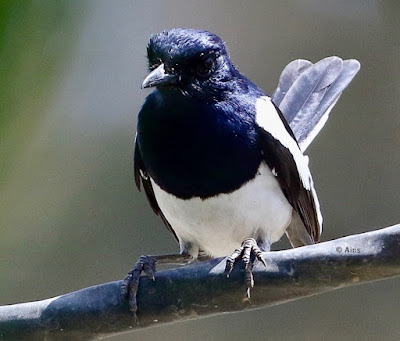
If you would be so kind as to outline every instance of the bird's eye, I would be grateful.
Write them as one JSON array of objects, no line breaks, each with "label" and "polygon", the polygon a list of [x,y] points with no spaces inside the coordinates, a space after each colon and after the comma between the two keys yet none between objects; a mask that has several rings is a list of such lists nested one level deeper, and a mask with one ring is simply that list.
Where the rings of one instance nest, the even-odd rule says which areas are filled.
[{"label": "bird's eye", "polygon": [[196,68],[196,72],[198,76],[204,77],[210,75],[213,70],[215,62],[215,60],[211,57],[210,57],[206,59],[197,64]]}]

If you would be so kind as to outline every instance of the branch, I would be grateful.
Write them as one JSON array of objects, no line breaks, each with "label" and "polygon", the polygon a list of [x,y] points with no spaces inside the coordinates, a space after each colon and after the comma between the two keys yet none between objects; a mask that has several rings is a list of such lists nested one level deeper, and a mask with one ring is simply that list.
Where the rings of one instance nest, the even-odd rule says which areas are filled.
[{"label": "branch", "polygon": [[5,306],[0,307],[0,338],[16,339],[26,337],[88,340],[109,333],[115,333],[137,328],[142,328],[180,320],[197,318],[221,313],[260,308],[283,303],[297,299],[349,286],[392,277],[400,275],[400,224],[380,230],[355,235],[301,248],[265,253],[264,255],[268,266],[266,270],[258,261],[254,267],[255,286],[252,290],[252,297],[250,301],[243,299],[244,295],[243,281],[244,273],[240,266],[236,266],[230,278],[226,278],[223,272],[225,266],[223,258],[192,264],[188,266],[157,272],[155,283],[145,277],[141,277],[138,295],[138,312],[139,324],[134,323],[132,315],[128,310],[128,302],[120,296],[120,280],[87,288],[46,300]]}]

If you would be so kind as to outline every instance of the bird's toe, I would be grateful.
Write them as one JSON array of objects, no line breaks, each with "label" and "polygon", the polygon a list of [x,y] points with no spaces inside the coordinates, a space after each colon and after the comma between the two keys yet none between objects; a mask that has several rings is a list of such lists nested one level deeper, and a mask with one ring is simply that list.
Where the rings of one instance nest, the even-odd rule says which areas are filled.
[{"label": "bird's toe", "polygon": [[154,274],[156,270],[156,261],[155,257],[150,256],[146,255],[142,255],[137,262],[133,268],[126,276],[123,281],[121,285],[121,294],[126,300],[128,298],[129,308],[134,314],[135,321],[137,322],[137,318],[136,314],[137,310],[137,293],[139,284],[139,280],[142,272],[149,278],[154,280]]},{"label": "bird's toe", "polygon": [[227,256],[225,272],[229,278],[229,276],[233,268],[234,264],[236,260],[241,259],[245,266],[245,278],[244,282],[246,289],[246,294],[249,299],[250,297],[250,290],[254,285],[253,268],[253,264],[252,255],[256,259],[263,263],[265,267],[266,263],[262,256],[262,251],[254,238],[248,238],[243,241],[240,247],[235,250],[233,254],[228,257]]}]

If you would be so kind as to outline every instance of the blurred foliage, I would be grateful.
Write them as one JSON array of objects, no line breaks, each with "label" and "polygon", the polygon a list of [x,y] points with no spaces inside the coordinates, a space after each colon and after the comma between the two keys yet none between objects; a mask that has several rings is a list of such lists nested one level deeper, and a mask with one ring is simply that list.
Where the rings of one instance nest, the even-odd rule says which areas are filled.
[{"label": "blurred foliage", "polygon": [[65,61],[71,54],[72,48],[76,41],[80,18],[84,13],[82,5],[79,11],[74,11],[74,1],[59,1],[45,0],[37,1],[15,0],[1,0],[0,5],[0,147],[0,188],[15,157],[40,125],[50,101],[56,90],[57,85],[55,76]]}]

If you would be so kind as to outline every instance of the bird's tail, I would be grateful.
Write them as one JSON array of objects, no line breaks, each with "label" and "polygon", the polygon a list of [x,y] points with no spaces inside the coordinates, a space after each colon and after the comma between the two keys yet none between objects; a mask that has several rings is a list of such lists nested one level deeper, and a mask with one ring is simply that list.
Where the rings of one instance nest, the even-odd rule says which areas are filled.
[{"label": "bird's tail", "polygon": [[288,122],[292,130],[298,141],[300,147],[303,153],[325,124],[329,116],[331,110],[339,98],[342,92],[349,84],[360,69],[360,64],[357,60],[353,59],[343,61],[340,57],[333,56],[321,60],[314,64],[309,61],[300,59],[294,61],[288,64],[282,72],[280,77],[278,86],[272,96],[272,100],[279,108]]}]

